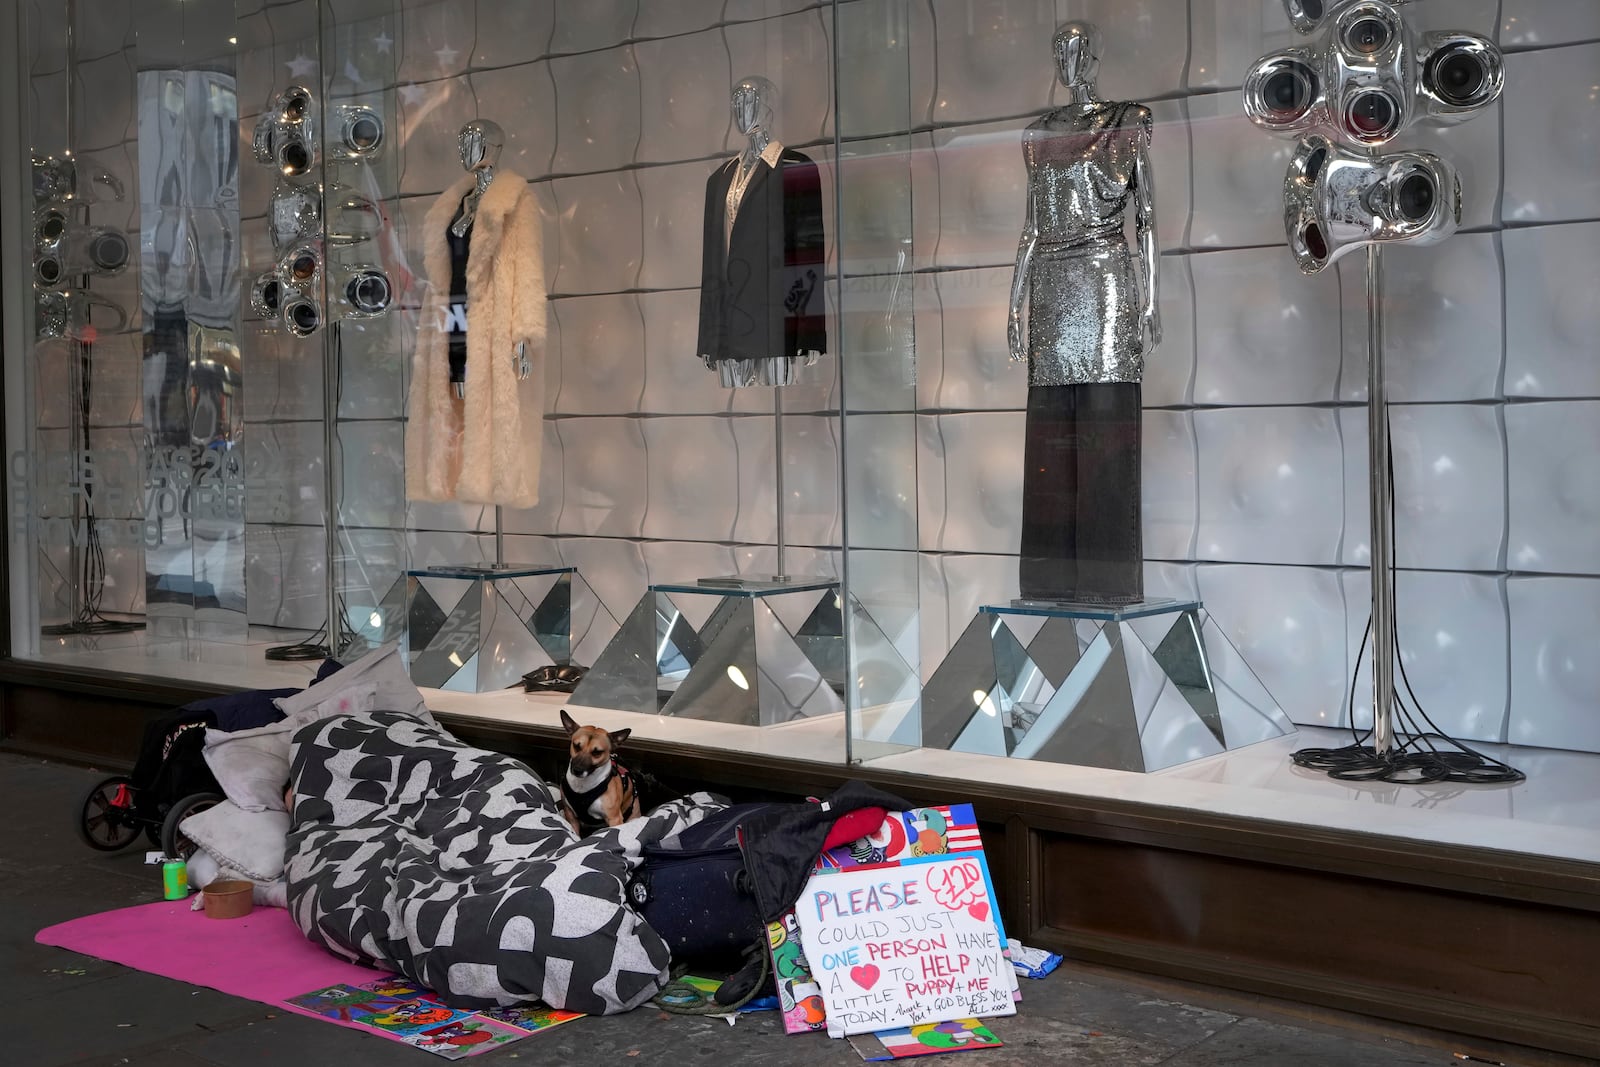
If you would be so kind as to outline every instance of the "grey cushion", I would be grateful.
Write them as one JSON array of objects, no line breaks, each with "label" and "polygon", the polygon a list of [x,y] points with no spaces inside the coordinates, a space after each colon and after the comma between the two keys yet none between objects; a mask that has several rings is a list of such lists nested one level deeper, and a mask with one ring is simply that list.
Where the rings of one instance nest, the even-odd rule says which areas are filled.
[{"label": "grey cushion", "polygon": [[236,871],[255,882],[272,882],[282,874],[286,859],[286,842],[291,817],[284,811],[245,811],[227,799],[216,805],[184,820],[179,827],[188,838],[212,856],[222,868]]},{"label": "grey cushion", "polygon": [[289,736],[279,724],[270,727],[230,734],[208,729],[203,754],[208,765],[229,800],[246,812],[284,811],[284,788],[289,776]]},{"label": "grey cushion", "polygon": [[204,758],[229,800],[245,812],[284,811],[283,796],[290,769],[290,744],[294,731],[310,722],[336,714],[367,712],[375,708],[377,684],[369,680],[322,692],[320,701],[298,710],[281,721],[268,726],[230,733],[212,729],[206,730]]},{"label": "grey cushion", "polygon": [[430,724],[435,723],[418,689],[411,681],[399,649],[399,641],[383,645],[298,694],[276,700],[277,706],[287,717],[319,704],[341,690],[357,685],[373,683],[376,691],[373,709],[410,715]]}]

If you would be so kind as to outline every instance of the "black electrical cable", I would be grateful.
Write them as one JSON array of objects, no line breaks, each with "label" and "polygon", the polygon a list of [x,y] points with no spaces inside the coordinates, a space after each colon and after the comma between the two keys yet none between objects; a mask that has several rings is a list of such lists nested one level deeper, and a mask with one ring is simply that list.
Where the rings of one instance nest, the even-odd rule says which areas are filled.
[{"label": "black electrical cable", "polygon": [[[1348,692],[1347,713],[1353,744],[1335,748],[1305,748],[1290,754],[1294,765],[1326,773],[1331,778],[1344,781],[1377,781],[1396,784],[1509,784],[1524,781],[1526,774],[1508,764],[1475,749],[1443,732],[1427,713],[1410,682],[1403,656],[1395,655],[1405,696],[1394,690],[1394,709],[1398,722],[1394,740],[1404,741],[1381,755],[1369,741],[1374,731],[1359,734],[1353,721],[1356,682],[1374,626],[1370,615],[1360,645]],[[1393,493],[1393,453],[1388,459],[1391,489],[1387,508],[1392,540],[1395,521],[1395,503]],[[1399,646],[1397,597],[1391,620],[1391,636],[1396,650]],[[1423,730],[1412,713],[1412,708],[1429,729]],[[1395,568],[1391,558],[1390,577],[1393,581]]]},{"label": "black electrical cable", "polygon": [[[299,642],[266,648],[264,655],[267,660],[277,662],[300,662],[332,658],[334,654],[326,644],[317,642],[329,632],[325,622],[317,631],[308,638]],[[345,623],[343,616],[344,601],[339,597],[340,610],[338,647],[345,649],[357,636],[354,630]]]},{"label": "black electrical cable", "polygon": [[[329,619],[309,638],[300,642],[267,648],[264,653],[265,659],[276,662],[299,662],[335,658],[338,650],[346,648],[358,636],[345,620],[345,607],[342,596],[336,596],[340,617],[336,620]],[[337,426],[337,414],[342,404],[342,379],[337,373],[331,386],[334,390],[333,407],[335,414],[335,433]],[[330,626],[337,624],[338,631],[333,647],[317,643],[317,639],[330,634]],[[342,365],[342,334],[335,323],[334,333],[337,362]],[[333,508],[327,521],[337,522],[338,510]],[[331,468],[335,457],[328,455],[324,462]],[[334,581],[334,575],[330,572],[327,580]],[[328,560],[330,568],[336,561]]]},{"label": "black electrical cable", "polygon": [[[71,622],[40,627],[41,636],[101,635],[127,633],[145,629],[145,622],[108,619],[101,610],[108,571],[95,513],[92,482],[83,479],[80,483],[83,494],[83,549],[80,572],[73,577],[78,582],[79,606]],[[86,455],[91,450],[91,433],[93,350],[91,341],[73,340],[72,349],[78,372],[76,403],[81,437],[80,447]]]},{"label": "black electrical cable", "polygon": [[[270,647],[264,651],[264,658],[270,661],[281,662],[297,662],[328,659],[330,651],[326,645],[309,642],[301,642],[294,644]],[[319,636],[326,631],[318,630]]]}]

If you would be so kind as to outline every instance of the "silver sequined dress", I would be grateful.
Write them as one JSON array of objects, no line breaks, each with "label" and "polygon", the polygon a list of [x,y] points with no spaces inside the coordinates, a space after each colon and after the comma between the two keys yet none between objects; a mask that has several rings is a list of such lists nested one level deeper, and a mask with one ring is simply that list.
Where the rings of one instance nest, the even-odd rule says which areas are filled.
[{"label": "silver sequined dress", "polygon": [[1029,272],[1029,385],[1044,386],[1141,381],[1143,366],[1140,289],[1125,235],[1126,215],[1132,203],[1136,159],[1150,144],[1149,112],[1136,103],[1107,103],[1091,107],[1069,106],[1046,115],[1028,127],[1022,140],[1038,237]]}]

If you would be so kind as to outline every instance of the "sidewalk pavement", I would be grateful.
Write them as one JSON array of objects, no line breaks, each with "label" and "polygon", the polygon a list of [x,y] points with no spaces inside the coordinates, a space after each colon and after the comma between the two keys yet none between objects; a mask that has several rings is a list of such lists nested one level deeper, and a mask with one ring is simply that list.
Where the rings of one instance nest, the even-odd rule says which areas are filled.
[{"label": "sidewalk pavement", "polygon": [[[258,1065],[427,1067],[441,1059],[395,1042],[32,942],[37,930],[68,919],[160,899],[160,869],[143,866],[143,843],[108,856],[81,844],[74,828],[78,803],[100,772],[0,752],[0,809],[13,813],[0,852],[0,1002],[10,1005],[0,1036],[1,1061],[23,1067],[77,1064],[137,1067],[254,1067]],[[1383,1035],[1376,1027],[1346,1028],[1262,1007],[1247,998],[1068,966],[1041,981],[1024,980],[1019,1015],[991,1021],[1003,1049],[959,1053],[958,1067],[992,1067],[1003,1064],[1163,1065],[1169,1067],[1332,1065],[1362,1067],[1456,1064],[1446,1043],[1416,1044]],[[486,1067],[516,1062],[601,1067],[713,1064],[723,1067],[813,1067],[862,1063],[846,1043],[819,1035],[784,1035],[774,1012],[744,1015],[733,1028],[721,1020],[676,1016],[648,1007],[620,1016],[584,1018],[471,1060]]]}]

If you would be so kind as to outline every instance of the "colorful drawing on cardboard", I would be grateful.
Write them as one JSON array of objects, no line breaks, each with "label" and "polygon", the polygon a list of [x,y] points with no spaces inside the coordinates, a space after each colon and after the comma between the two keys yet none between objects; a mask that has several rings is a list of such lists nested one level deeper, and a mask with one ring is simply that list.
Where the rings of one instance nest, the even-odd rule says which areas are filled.
[{"label": "colorful drawing on cardboard", "polygon": [[488,1051],[542,1030],[582,1017],[581,1013],[563,1011],[536,1004],[474,1012],[452,1009],[431,992],[399,976],[386,976],[357,986],[344,984],[321,988],[289,999],[289,1003],[329,1019],[353,1025],[449,1059],[458,1059]]},{"label": "colorful drawing on cardboard", "polygon": [[412,1034],[470,1018],[474,1013],[457,1010],[436,1001],[411,1000],[382,1011],[375,1012],[357,1020],[361,1024],[399,1035]]},{"label": "colorful drawing on cardboard", "polygon": [[779,919],[768,923],[768,934],[774,977],[780,1000],[779,1008],[786,1032],[797,1033],[819,1030],[826,1026],[820,988],[813,978],[801,947],[798,922],[791,909]]},{"label": "colorful drawing on cardboard", "polygon": [[478,1014],[469,1014],[447,1023],[399,1035],[400,1041],[452,1060],[480,1054],[528,1036],[528,1032],[486,1018]]},{"label": "colorful drawing on cardboard", "polygon": [[903,859],[979,849],[983,846],[971,804],[933,806],[888,813],[878,830],[855,841],[827,850],[819,860],[819,868],[829,867],[840,869],[899,861]]},{"label": "colorful drawing on cardboard", "polygon": [[501,1007],[485,1009],[479,1013],[484,1017],[515,1028],[526,1033],[532,1033],[568,1022],[583,1017],[583,1013],[564,1011],[541,1005],[531,1006]]},{"label": "colorful drawing on cardboard", "polygon": [[397,995],[345,984],[318,989],[292,998],[287,1002],[338,1022],[365,1022],[372,1015],[393,1010],[421,999],[415,991],[409,990]]},{"label": "colorful drawing on cardboard", "polygon": [[937,1023],[922,1024],[875,1034],[887,1053],[880,1059],[899,1059],[959,1051],[1002,1047],[1002,1042],[977,1019],[968,1018]]}]

